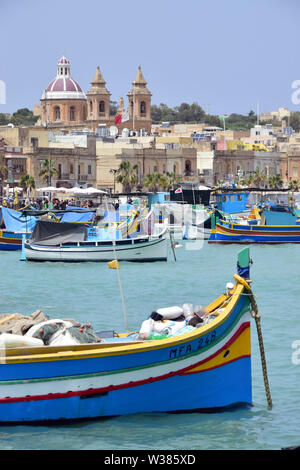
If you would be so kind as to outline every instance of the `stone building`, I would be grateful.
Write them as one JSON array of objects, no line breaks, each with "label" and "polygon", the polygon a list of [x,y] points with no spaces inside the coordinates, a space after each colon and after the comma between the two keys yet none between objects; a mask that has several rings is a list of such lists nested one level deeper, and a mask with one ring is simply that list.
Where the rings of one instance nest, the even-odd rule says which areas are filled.
[{"label": "stone building", "polygon": [[111,123],[110,112],[110,99],[111,93],[107,90],[105,81],[98,66],[93,80],[91,83],[92,86],[87,94],[88,109],[87,120],[90,128],[97,129],[99,124],[107,123]]},{"label": "stone building", "polygon": [[87,120],[87,99],[85,94],[77,82],[70,76],[70,62],[63,55],[57,63],[57,73],[55,77],[44,91],[41,98],[41,121],[42,125],[60,124],[64,125],[73,124],[80,124]]},{"label": "stone building", "polygon": [[117,173],[113,172],[118,169],[120,165],[123,161],[129,161],[132,167],[137,166],[138,185],[139,189],[143,189],[143,179],[147,174],[158,173],[162,175],[168,173],[174,173],[185,180],[196,177],[197,171],[197,150],[192,148],[185,148],[179,147],[175,149],[159,148],[155,148],[155,141],[151,141],[144,139],[134,142],[118,142],[119,138],[115,143],[103,142],[97,141],[97,187],[101,189],[110,189],[117,192],[123,192],[122,184],[117,183],[116,179]]},{"label": "stone building", "polygon": [[0,196],[3,192],[3,188],[8,186],[11,187],[19,187],[21,178],[27,174],[27,155],[24,155],[22,147],[8,145],[4,138],[0,138],[0,154],[3,158],[2,165],[8,169],[7,173],[0,172]]},{"label": "stone building", "polygon": [[[53,142],[49,147],[34,147],[27,155],[28,159],[27,162],[28,172],[34,177],[37,188],[49,185],[57,187],[67,187],[80,186],[87,187],[96,185],[96,137],[92,136],[79,136],[84,138],[85,141],[80,144],[72,142]],[[50,160],[57,171],[51,178],[46,180],[39,176],[43,160]]]},{"label": "stone building", "polygon": [[281,156],[280,152],[273,152],[246,150],[235,150],[231,151],[227,150],[217,150],[214,152],[213,171],[214,184],[217,184],[218,180],[231,181],[240,176],[251,176],[258,168],[260,172],[264,172],[269,177],[279,175],[281,175]]},{"label": "stone building", "polygon": [[128,94],[128,107],[124,106],[124,102],[122,98],[118,116],[110,115],[110,100],[111,94],[108,90],[99,66],[91,83],[91,87],[88,92],[84,93],[78,82],[71,77],[69,60],[63,55],[57,63],[57,74],[44,91],[40,101],[40,105],[34,107],[34,115],[40,115],[40,125],[58,130],[64,127],[67,131],[87,128],[95,132],[100,125],[108,127],[116,126],[120,135],[125,128],[129,131],[138,131],[151,132],[151,94],[147,87],[147,83],[144,77],[140,65],[132,83],[132,87]]}]

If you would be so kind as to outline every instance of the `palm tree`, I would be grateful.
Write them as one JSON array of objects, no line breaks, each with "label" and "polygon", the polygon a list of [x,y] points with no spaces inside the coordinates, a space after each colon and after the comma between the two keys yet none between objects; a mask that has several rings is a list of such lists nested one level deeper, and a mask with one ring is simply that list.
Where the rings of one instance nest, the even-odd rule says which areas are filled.
[{"label": "palm tree", "polygon": [[153,192],[157,192],[160,186],[161,186],[167,181],[164,181],[163,176],[157,172],[152,173],[154,174],[149,174],[145,176],[143,181],[143,185],[149,189]]},{"label": "palm tree", "polygon": [[267,179],[267,177],[265,173],[260,171],[259,168],[256,168],[256,170],[253,176],[252,175],[252,180],[255,185],[255,186],[260,187],[263,185],[265,186]]},{"label": "palm tree", "polygon": [[34,177],[33,177],[28,174],[25,174],[27,175],[21,177],[20,182],[20,186],[30,193],[32,189],[36,188],[35,187],[35,182]]},{"label": "palm tree", "polygon": [[281,188],[283,186],[283,182],[282,178],[278,175],[274,176],[269,177],[268,182],[270,188],[275,189]]},{"label": "palm tree", "polygon": [[130,193],[133,186],[135,186],[138,182],[138,174],[137,176],[138,165],[131,166],[131,163],[128,161],[124,161],[120,164],[119,168],[120,172],[116,179],[117,182],[122,183],[125,191]]},{"label": "palm tree", "polygon": [[42,161],[39,174],[40,177],[47,182],[48,186],[51,186],[51,180],[54,175],[58,174],[58,170],[54,167],[54,164],[52,160],[50,159],[46,159]]},{"label": "palm tree", "polygon": [[166,174],[162,176],[165,178],[167,184],[166,189],[168,190],[172,189],[174,185],[179,183],[180,179],[174,172],[166,172]]},{"label": "palm tree", "polygon": [[289,182],[289,187],[287,188],[293,191],[298,192],[300,188],[300,182],[297,180],[293,180]]}]

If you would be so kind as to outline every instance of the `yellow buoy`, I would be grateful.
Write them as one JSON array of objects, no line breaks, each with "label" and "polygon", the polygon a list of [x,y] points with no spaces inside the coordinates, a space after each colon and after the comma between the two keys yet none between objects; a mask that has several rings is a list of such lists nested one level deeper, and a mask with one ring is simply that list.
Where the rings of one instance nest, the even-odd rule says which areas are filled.
[{"label": "yellow buoy", "polygon": [[113,260],[110,262],[108,262],[108,267],[111,269],[120,269],[120,266],[117,260]]}]

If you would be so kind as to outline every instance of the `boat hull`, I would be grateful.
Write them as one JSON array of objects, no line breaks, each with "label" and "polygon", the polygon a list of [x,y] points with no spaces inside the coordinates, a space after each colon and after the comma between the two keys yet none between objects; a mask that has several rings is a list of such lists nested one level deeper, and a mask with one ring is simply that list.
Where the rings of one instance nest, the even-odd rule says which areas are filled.
[{"label": "boat hull", "polygon": [[216,229],[212,231],[208,243],[234,243],[245,244],[254,243],[271,244],[294,243],[300,243],[300,225],[287,226],[245,225],[234,224],[223,221],[219,221],[216,225]]},{"label": "boat hull", "polygon": [[120,261],[166,261],[168,256],[168,240],[166,236],[150,239],[145,238],[126,240],[118,240],[114,245],[112,241],[94,242],[81,242],[72,246],[44,246],[25,243],[25,255],[27,260],[32,261],[53,261],[76,262],[92,261],[97,262],[111,261],[116,258]]},{"label": "boat hull", "polygon": [[0,250],[21,250],[22,248],[22,233],[16,233],[8,231],[2,230],[0,230]]},{"label": "boat hull", "polygon": [[66,347],[56,347],[32,348],[8,351],[0,365],[0,422],[23,422],[56,421],[97,418],[136,413],[208,411],[244,404],[252,405],[251,373],[250,318],[248,297],[243,295],[244,286],[238,284],[235,294],[221,315],[202,327],[179,336],[161,340],[120,344],[97,344]]}]

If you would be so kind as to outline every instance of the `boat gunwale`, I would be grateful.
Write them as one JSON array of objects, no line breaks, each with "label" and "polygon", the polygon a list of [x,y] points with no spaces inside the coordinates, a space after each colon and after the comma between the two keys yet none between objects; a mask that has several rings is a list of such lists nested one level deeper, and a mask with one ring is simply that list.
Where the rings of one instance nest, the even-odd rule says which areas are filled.
[{"label": "boat gunwale", "polygon": [[[215,230],[224,228],[224,231],[228,230],[229,231],[233,231],[237,233],[240,231],[244,234],[246,232],[248,233],[255,232],[260,235],[268,235],[280,232],[284,235],[287,234],[293,233],[300,234],[300,225],[254,225],[238,224],[233,222],[229,222],[221,218],[216,224],[216,228]],[[287,227],[293,229],[289,231],[287,230],[280,230],[281,227]],[[257,230],[256,231],[257,227],[266,228],[266,230]],[[274,230],[267,231],[268,227],[274,228]],[[249,229],[245,230],[244,227],[249,227]],[[231,227],[229,226],[237,226],[237,228]],[[278,230],[275,229],[278,227]]]},{"label": "boat gunwale", "polygon": [[[207,324],[188,332],[173,337],[154,340],[135,341],[116,343],[103,342],[97,343],[90,343],[68,346],[49,346],[21,348],[9,348],[5,349],[5,364],[73,360],[139,353],[176,346],[201,337],[213,330],[227,320],[236,306],[242,295],[245,288],[240,282],[236,281],[230,295],[222,294],[208,305],[206,308],[210,313],[219,308],[225,301],[230,299],[222,312]],[[3,364],[3,359],[0,357],[0,364]]]}]

